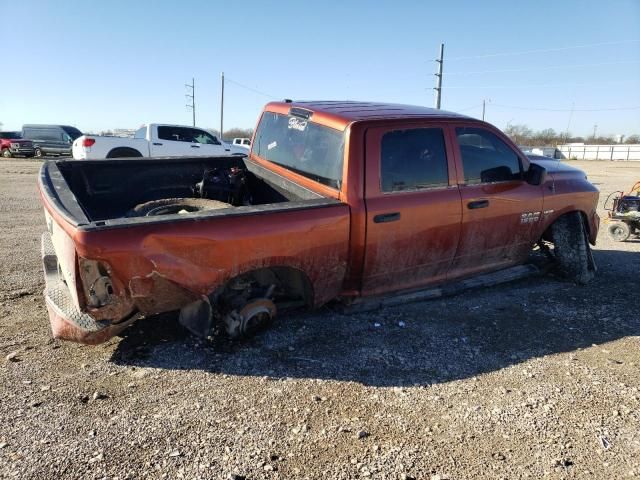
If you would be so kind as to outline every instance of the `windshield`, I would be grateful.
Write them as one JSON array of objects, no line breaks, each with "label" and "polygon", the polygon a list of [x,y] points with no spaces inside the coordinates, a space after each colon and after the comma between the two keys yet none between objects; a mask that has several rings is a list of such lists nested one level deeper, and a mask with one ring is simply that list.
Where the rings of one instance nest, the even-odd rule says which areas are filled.
[{"label": "windshield", "polygon": [[0,138],[3,139],[21,139],[22,137],[20,133],[18,132],[0,132]]},{"label": "windshield", "polygon": [[319,125],[302,118],[269,112],[265,112],[262,117],[256,133],[253,145],[253,152],[264,159],[285,167],[297,173],[323,184],[339,189],[342,182],[344,143],[344,132]]},{"label": "windshield", "polygon": [[81,136],[82,136],[82,132],[76,128],[67,126],[64,126],[63,129],[71,138],[73,140],[75,140]]}]

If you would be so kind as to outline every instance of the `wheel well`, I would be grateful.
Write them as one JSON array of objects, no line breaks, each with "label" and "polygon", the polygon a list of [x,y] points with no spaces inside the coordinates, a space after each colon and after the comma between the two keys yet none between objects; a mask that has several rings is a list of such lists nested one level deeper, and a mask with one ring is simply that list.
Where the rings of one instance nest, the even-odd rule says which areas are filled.
[{"label": "wheel well", "polygon": [[573,210],[564,213],[556,218],[551,222],[547,228],[543,233],[541,239],[547,241],[552,242],[551,233],[551,226],[555,223],[561,218],[565,216],[576,212],[580,214],[587,237],[589,237],[590,233],[590,227],[587,216],[583,211],[579,210]]},{"label": "wheel well", "polygon": [[117,147],[108,152],[106,158],[125,157],[142,157],[141,152],[133,148],[127,147]]},{"label": "wheel well", "polygon": [[284,301],[288,300],[302,302],[308,307],[313,305],[313,301],[314,295],[312,283],[306,274],[302,271],[293,267],[283,266],[275,266],[252,270],[239,275],[231,279],[222,287],[212,294],[212,300],[222,300],[227,296],[240,294],[243,289],[264,290],[268,289],[271,285],[275,285],[274,296],[277,305],[278,300]]}]

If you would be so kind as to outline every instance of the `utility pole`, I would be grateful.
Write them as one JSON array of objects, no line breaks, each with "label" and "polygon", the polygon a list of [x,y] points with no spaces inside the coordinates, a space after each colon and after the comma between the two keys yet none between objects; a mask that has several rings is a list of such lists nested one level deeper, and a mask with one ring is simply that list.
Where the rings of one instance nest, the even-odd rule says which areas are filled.
[{"label": "utility pole", "polygon": [[569,131],[573,115],[574,112],[575,102],[572,102],[572,105],[568,121],[567,126],[565,132],[565,143],[568,143],[569,133]]},{"label": "utility pole", "polygon": [[192,79],[192,84],[185,84],[185,87],[191,89],[191,94],[185,94],[186,98],[190,99],[190,103],[186,105],[186,107],[191,109],[192,111],[192,119],[193,125],[195,128],[196,123],[196,119],[195,96],[195,81],[193,77]]},{"label": "utility pole", "polygon": [[437,87],[434,88],[435,91],[436,89],[435,106],[436,109],[440,109],[441,105],[442,78],[443,70],[444,42],[440,46],[440,54],[439,59],[434,60],[438,63],[438,71],[435,75],[437,78]]},{"label": "utility pole", "polygon": [[485,120],[486,104],[486,103],[491,101],[491,99],[483,99],[482,110],[482,118],[483,122]]},{"label": "utility pole", "polygon": [[594,124],[593,137],[592,137],[595,141],[597,129],[597,124]]},{"label": "utility pole", "polygon": [[224,108],[224,83],[225,85],[224,76],[224,72],[221,72],[221,97],[220,118],[220,141],[224,140],[223,139],[223,128]]}]

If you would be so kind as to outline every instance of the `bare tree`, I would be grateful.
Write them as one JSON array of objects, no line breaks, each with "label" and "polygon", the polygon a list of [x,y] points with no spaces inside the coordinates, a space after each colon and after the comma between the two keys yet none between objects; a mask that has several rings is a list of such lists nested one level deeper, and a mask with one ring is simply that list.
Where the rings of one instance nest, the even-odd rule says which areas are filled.
[{"label": "bare tree", "polygon": [[624,142],[626,144],[640,144],[640,135],[636,134],[635,134],[627,137]]},{"label": "bare tree", "polygon": [[253,133],[253,129],[232,128],[225,131],[224,135],[225,139],[232,139],[237,137],[244,138],[251,138]]},{"label": "bare tree", "polygon": [[531,141],[533,136],[533,132],[530,128],[525,125],[516,125],[508,124],[503,131],[517,144],[527,144]]}]

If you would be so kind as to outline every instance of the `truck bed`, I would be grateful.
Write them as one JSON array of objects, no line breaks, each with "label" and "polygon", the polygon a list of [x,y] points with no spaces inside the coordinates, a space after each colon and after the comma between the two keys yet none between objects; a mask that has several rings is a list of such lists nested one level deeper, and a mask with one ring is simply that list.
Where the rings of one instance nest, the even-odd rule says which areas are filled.
[{"label": "truck bed", "polygon": [[[196,157],[192,158],[145,158],[86,161],[51,161],[44,164],[41,171],[40,182],[42,188],[63,218],[71,224],[84,230],[91,230],[127,226],[138,223],[157,223],[199,217],[253,214],[262,211],[288,210],[341,203],[336,200],[325,197],[274,173],[243,157]],[[251,198],[250,204],[234,205],[227,208],[182,214],[130,218],[127,214],[137,205],[154,200],[174,198],[197,198],[193,188],[203,177],[204,171],[215,169],[241,168],[245,170],[247,188]]]},{"label": "truck bed", "polygon": [[[348,263],[350,207],[335,199],[324,197],[241,157],[164,158],[87,161],[49,161],[42,166],[39,185],[44,206],[48,231],[43,234],[43,260],[47,285],[45,295],[53,336],[83,343],[101,343],[123,329],[138,316],[184,309],[225,288],[232,279],[268,279],[276,306],[280,301],[316,306],[335,298],[341,290]],[[130,217],[131,207],[155,200],[195,197],[194,187],[207,171],[223,168],[242,169],[249,194],[242,205],[222,204],[223,209]]]}]

